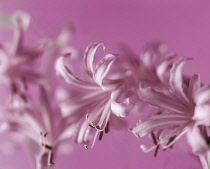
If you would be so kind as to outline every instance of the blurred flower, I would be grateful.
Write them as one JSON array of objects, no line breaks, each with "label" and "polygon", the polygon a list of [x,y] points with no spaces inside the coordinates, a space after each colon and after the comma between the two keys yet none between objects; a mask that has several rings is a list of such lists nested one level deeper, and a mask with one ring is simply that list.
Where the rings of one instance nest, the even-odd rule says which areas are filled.
[{"label": "blurred flower", "polygon": [[[0,117],[1,122],[8,124],[4,131],[10,131],[14,133],[17,137],[21,137],[24,142],[34,142],[36,147],[34,150],[34,144],[30,144],[29,150],[31,150],[36,162],[36,169],[44,169],[48,166],[49,167],[54,164],[53,160],[54,160],[53,156],[55,155],[59,148],[59,146],[72,136],[66,131],[67,127],[63,121],[59,108],[51,104],[55,101],[51,98],[49,98],[49,95],[44,87],[40,85],[38,90],[39,96],[39,103],[34,103],[32,98],[27,98],[27,102],[24,100],[17,93],[13,99],[13,104],[9,105],[5,108],[1,109],[2,113]],[[38,108],[36,104],[40,105]],[[37,100],[37,98],[34,99]]]},{"label": "blurred flower", "polygon": [[24,32],[27,28],[29,23],[29,18],[28,14],[22,12],[18,12],[11,16],[11,22],[13,23],[14,27],[14,33],[13,42],[8,44],[0,44],[0,63],[1,61],[0,69],[1,83],[6,83],[11,88],[12,92],[13,93],[17,92],[18,88],[17,86],[19,81],[23,84],[21,85],[25,87],[27,86],[27,81],[31,81],[36,82],[41,78],[41,75],[35,72],[31,69],[31,65],[34,60],[41,54],[41,50],[39,49],[31,49],[25,48],[23,44],[24,36]]}]

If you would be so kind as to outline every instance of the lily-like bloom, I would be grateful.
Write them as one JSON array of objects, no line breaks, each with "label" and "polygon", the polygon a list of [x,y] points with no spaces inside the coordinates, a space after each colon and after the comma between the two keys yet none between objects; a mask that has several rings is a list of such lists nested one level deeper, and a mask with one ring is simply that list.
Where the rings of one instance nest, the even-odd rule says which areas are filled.
[{"label": "lily-like bloom", "polygon": [[138,90],[139,83],[142,83],[148,86],[155,88],[159,90],[164,89],[168,84],[168,79],[167,74],[171,68],[173,63],[176,56],[174,53],[168,53],[166,45],[160,42],[154,42],[148,45],[147,45],[145,49],[141,52],[140,57],[133,53],[127,46],[123,46],[121,49],[123,53],[124,57],[119,58],[119,61],[122,66],[120,66],[124,69],[123,72],[126,72],[121,76],[126,76],[123,78],[127,78],[127,82],[129,83],[129,86],[134,87]]},{"label": "lily-like bloom", "polygon": [[37,49],[29,49],[23,46],[24,35],[24,31],[27,29],[29,22],[29,16],[25,13],[19,12],[11,16],[11,20],[12,24],[14,27],[14,37],[12,42],[8,44],[0,44],[0,62],[1,60],[0,71],[1,83],[5,83],[11,88],[12,92],[13,93],[17,92],[18,88],[17,85],[20,83],[26,87],[27,85],[27,81],[31,81],[35,82],[39,80],[40,79],[40,75],[30,69],[32,62],[41,54],[41,50]]},{"label": "lily-like bloom", "polygon": [[50,97],[48,93],[44,87],[40,85],[38,90],[39,94],[39,98],[40,102],[35,104],[28,96],[27,101],[23,100],[19,93],[16,93],[14,98],[12,104],[11,104],[5,108],[1,109],[0,121],[7,124],[5,130],[10,131],[15,135],[16,135],[20,138],[25,142],[31,143],[29,149],[34,156],[36,164],[36,169],[41,169],[50,168],[54,163],[54,156],[59,149],[61,144],[71,137],[71,135],[67,129],[69,129],[63,122],[59,108],[55,104],[51,104],[56,102]]},{"label": "lily-like bloom", "polygon": [[86,50],[84,57],[85,68],[88,76],[91,80],[83,80],[75,75],[66,64],[65,60],[69,56],[63,56],[58,59],[55,66],[57,73],[68,83],[76,87],[83,89],[86,96],[81,97],[76,104],[71,107],[76,107],[78,113],[81,112],[83,113],[83,117],[80,121],[80,128],[78,131],[78,137],[77,142],[84,144],[86,148],[94,146],[94,140],[91,146],[87,138],[91,127],[96,130],[95,139],[100,132],[100,138],[102,138],[103,132],[107,133],[109,130],[110,119],[113,114],[119,117],[125,117],[133,107],[133,104],[130,103],[129,98],[126,98],[126,86],[122,79],[112,79],[107,77],[111,66],[116,58],[116,55],[108,54],[103,58],[94,66],[94,59],[96,51],[101,45],[105,52],[105,45],[101,43],[98,44],[94,43],[89,46]]},{"label": "lily-like bloom", "polygon": [[196,122],[195,126],[187,133],[187,138],[188,142],[192,148],[192,150],[194,154],[199,156],[203,169],[210,169],[210,127],[209,129],[210,123],[210,85],[206,85],[202,87],[202,88],[197,94],[195,100],[196,100],[196,104],[195,113],[193,119],[197,121]]},{"label": "lily-like bloom", "polygon": [[191,79],[187,80],[182,77],[182,68],[187,59],[183,58],[175,62],[170,72],[169,87],[170,85],[169,91],[165,92],[157,91],[149,87],[144,87],[141,83],[138,93],[141,99],[154,106],[159,108],[159,112],[156,114],[146,119],[140,121],[130,129],[137,137],[142,137],[146,135],[151,134],[155,145],[152,148],[148,149],[143,145],[140,147],[146,152],[156,149],[155,157],[160,146],[164,149],[172,147],[177,140],[188,131],[194,127],[202,124],[204,125],[208,123],[209,124],[210,119],[205,117],[209,117],[209,112],[201,112],[198,110],[199,104],[199,99],[203,97],[199,96],[201,91],[205,89],[205,86],[201,87],[200,78],[198,75],[194,75]]}]

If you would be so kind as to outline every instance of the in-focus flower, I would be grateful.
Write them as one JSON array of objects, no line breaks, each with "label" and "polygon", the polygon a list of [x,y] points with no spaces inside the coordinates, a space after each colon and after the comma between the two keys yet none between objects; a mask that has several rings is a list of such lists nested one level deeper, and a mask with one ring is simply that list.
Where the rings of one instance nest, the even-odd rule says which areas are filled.
[{"label": "in-focus flower", "polygon": [[103,58],[94,66],[94,59],[96,51],[101,45],[105,51],[105,45],[101,43],[98,44],[94,43],[89,46],[86,50],[84,57],[85,68],[87,72],[88,78],[91,80],[83,80],[75,75],[66,64],[65,60],[69,56],[63,56],[58,59],[55,66],[57,73],[68,83],[74,86],[79,88],[84,89],[85,96],[83,96],[79,99],[75,103],[72,107],[76,108],[77,113],[82,112],[83,114],[82,118],[79,123],[81,124],[78,133],[78,137],[77,142],[84,144],[86,148],[94,145],[94,140],[92,144],[93,145],[89,144],[88,135],[90,131],[90,128],[94,128],[96,132],[94,137],[96,138],[99,133],[102,139],[103,132],[107,133],[109,130],[110,119],[113,114],[119,117],[125,117],[133,107],[128,98],[125,97],[126,90],[126,86],[123,81],[123,79],[112,79],[108,77],[108,75],[111,66],[115,60],[116,56],[111,54],[108,54]]},{"label": "in-focus flower", "polygon": [[[168,92],[157,91],[149,87],[144,87],[141,83],[138,94],[143,100],[156,107],[159,108],[159,112],[156,114],[146,119],[140,121],[130,130],[138,137],[142,137],[146,135],[151,134],[155,145],[152,148],[148,149],[143,145],[140,147],[146,152],[156,149],[155,156],[160,146],[164,149],[172,147],[177,140],[188,131],[199,124],[204,124],[203,122],[205,118],[196,118],[197,113],[199,113],[199,117],[204,117],[202,116],[207,114],[204,112],[198,112],[197,111],[199,93],[205,88],[205,86],[201,87],[200,81],[200,77],[198,75],[194,75],[191,79],[187,80],[182,77],[182,68],[187,59],[183,58],[175,62],[170,72],[170,76],[169,83],[170,87]],[[208,119],[208,124],[210,119]]]}]

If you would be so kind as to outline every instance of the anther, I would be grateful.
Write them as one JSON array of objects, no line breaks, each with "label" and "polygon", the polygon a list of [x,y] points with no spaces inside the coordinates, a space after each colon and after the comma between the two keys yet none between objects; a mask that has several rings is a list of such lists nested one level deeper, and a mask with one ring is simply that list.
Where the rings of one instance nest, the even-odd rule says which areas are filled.
[{"label": "anther", "polygon": [[48,134],[48,132],[47,132],[42,136],[46,137]]},{"label": "anther", "polygon": [[48,148],[46,149],[52,150],[52,146],[45,144],[45,146],[44,144],[45,148]]},{"label": "anther", "polygon": [[103,136],[103,131],[101,131],[99,137],[99,141],[101,141]]},{"label": "anther", "polygon": [[173,137],[171,137],[166,145],[168,145],[177,137],[175,136]]},{"label": "anther", "polygon": [[110,129],[109,124],[109,122],[108,122],[105,128],[105,132],[106,134],[109,133]]},{"label": "anther", "polygon": [[96,127],[94,127],[90,124],[89,123],[89,127],[94,128]]},{"label": "anther", "polygon": [[95,128],[95,126],[94,122],[91,122],[91,126]]},{"label": "anther", "polygon": [[85,118],[86,118],[87,121],[89,117],[89,114],[86,114]]},{"label": "anther", "polygon": [[101,130],[101,127],[99,126],[94,127],[99,130]]},{"label": "anther", "polygon": [[88,147],[85,143],[84,146],[87,150],[88,148]]},{"label": "anther", "polygon": [[160,146],[158,145],[155,150],[154,157],[156,157]]},{"label": "anther", "polygon": [[154,144],[157,145],[157,141],[155,136],[153,132],[151,132],[151,134],[153,141]]}]

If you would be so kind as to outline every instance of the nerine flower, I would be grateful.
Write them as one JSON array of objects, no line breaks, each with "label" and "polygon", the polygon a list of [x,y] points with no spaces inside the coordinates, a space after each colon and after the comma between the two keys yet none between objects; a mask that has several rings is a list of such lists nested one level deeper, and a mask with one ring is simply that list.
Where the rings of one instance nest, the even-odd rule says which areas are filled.
[{"label": "nerine flower", "polygon": [[196,120],[196,124],[192,129],[191,128],[187,134],[187,138],[188,142],[192,148],[192,150],[194,154],[199,156],[203,169],[209,169],[210,167],[210,119],[210,85],[206,85],[202,87],[202,88],[197,94],[195,100],[196,100],[196,104],[195,113],[193,119]]},{"label": "nerine flower", "polygon": [[18,88],[17,86],[18,82],[21,82],[25,87],[27,81],[33,81],[33,82],[37,81],[40,77],[40,75],[30,69],[32,62],[41,54],[41,50],[37,49],[31,49],[24,47],[23,41],[24,39],[24,32],[27,28],[29,23],[29,16],[25,13],[19,12],[11,16],[11,21],[14,27],[14,35],[13,40],[11,43],[7,44],[0,44],[0,62],[1,60],[0,71],[1,83],[5,83],[11,87],[12,93],[17,92]]},{"label": "nerine flower", "polygon": [[209,124],[210,119],[205,117],[209,117],[209,114],[205,112],[201,112],[197,110],[199,105],[198,100],[199,94],[205,87],[201,87],[200,81],[200,77],[197,75],[195,75],[187,81],[183,80],[182,73],[182,68],[187,59],[183,58],[175,62],[170,72],[169,87],[170,85],[169,91],[165,92],[157,91],[149,87],[146,87],[141,84],[138,93],[141,99],[154,106],[161,110],[156,114],[146,119],[140,121],[130,129],[137,137],[142,137],[146,135],[151,134],[155,145],[152,148],[148,149],[143,145],[140,147],[146,152],[156,149],[155,156],[160,146],[164,149],[166,149],[173,146],[176,141],[184,134],[195,126],[208,123]]},{"label": "nerine flower", "polygon": [[140,82],[146,85],[160,90],[166,87],[168,83],[168,79],[167,74],[172,66],[174,59],[177,56],[173,53],[168,53],[167,50],[167,46],[164,44],[160,42],[154,42],[148,45],[147,45],[145,49],[140,53],[140,57],[135,54],[126,46],[122,46],[121,50],[122,50],[124,57],[119,58],[119,61],[122,66],[121,66],[124,70],[122,76],[126,76],[124,77],[127,78],[127,82],[129,83],[129,87],[135,87],[137,90]]},{"label": "nerine flower", "polygon": [[[134,106],[129,102],[129,98],[125,98],[124,96],[126,92],[126,86],[123,82],[123,79],[112,79],[107,77],[111,66],[115,60],[116,56],[111,54],[108,54],[103,58],[94,66],[94,59],[96,51],[101,45],[105,51],[105,44],[100,43],[98,44],[94,43],[89,46],[86,50],[84,57],[85,68],[90,80],[83,80],[75,75],[65,63],[65,59],[67,59],[67,56],[63,56],[58,59],[55,66],[57,73],[68,83],[74,86],[85,90],[89,94],[87,94],[79,99],[74,106],[78,107],[76,110],[78,113],[82,111],[84,113],[80,123],[80,127],[78,131],[78,138],[76,142],[83,143],[87,149],[90,143],[87,138],[90,131],[90,128],[94,128],[96,130],[95,139],[100,132],[102,138],[103,132],[107,133],[109,130],[109,122],[112,115],[113,114],[120,117],[125,117],[132,108]],[[94,145],[94,140],[92,146]]]},{"label": "nerine flower", "polygon": [[7,127],[4,129],[7,131],[11,131],[15,135],[23,139],[23,143],[29,142],[36,143],[34,148],[32,143],[30,147],[29,147],[34,155],[35,160],[37,169],[41,169],[50,168],[54,163],[54,156],[60,147],[61,143],[62,143],[71,137],[71,134],[65,129],[68,129],[60,115],[60,111],[59,108],[51,104],[55,101],[51,98],[50,98],[48,93],[44,87],[40,85],[38,90],[39,94],[39,107],[28,97],[26,103],[19,94],[20,93],[16,93],[13,100],[13,104],[8,105],[8,106],[1,109],[0,121],[6,124]]}]

